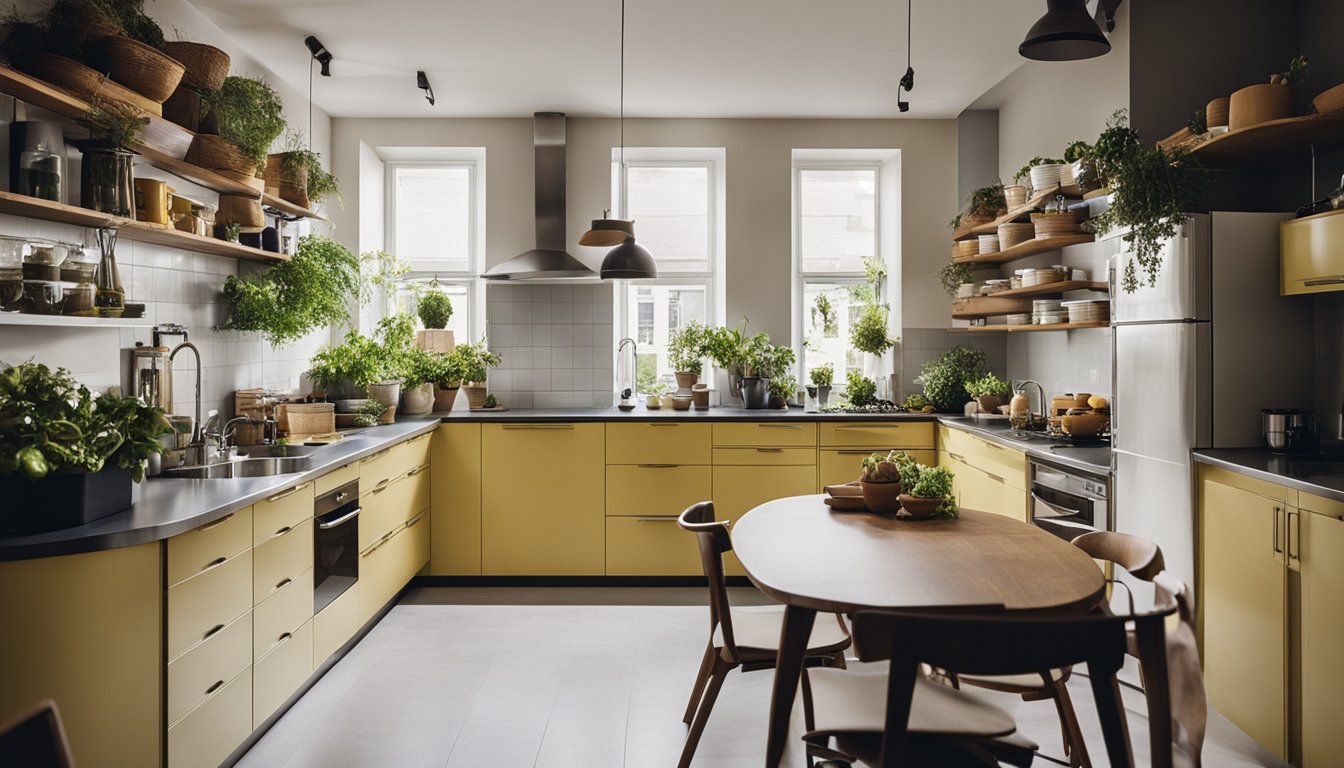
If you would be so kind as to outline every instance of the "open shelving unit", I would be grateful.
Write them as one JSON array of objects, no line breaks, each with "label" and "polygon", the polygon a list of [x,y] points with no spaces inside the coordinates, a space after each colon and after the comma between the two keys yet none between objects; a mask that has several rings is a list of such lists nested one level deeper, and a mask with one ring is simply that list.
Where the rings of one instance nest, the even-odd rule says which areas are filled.
[{"label": "open shelving unit", "polygon": [[957,257],[952,260],[958,263],[968,263],[978,265],[999,265],[1039,254],[1057,250],[1066,246],[1092,242],[1095,238],[1093,234],[1081,233],[1076,234],[1029,240],[996,252],[965,257]]},{"label": "open shelving unit", "polygon": [[0,314],[0,326],[21,326],[107,328],[150,327],[154,324],[147,318],[108,318],[56,315],[28,314],[4,312]]},{"label": "open shelving unit", "polygon": [[950,328],[954,332],[981,333],[1006,332],[1011,333],[1074,330],[1097,328],[1106,328],[1110,326],[1109,320],[1099,322],[1075,323],[1062,323],[1039,325],[988,325]]},{"label": "open shelving unit", "polygon": [[1072,280],[1007,290],[989,294],[989,298],[1023,298],[1042,297],[1077,290],[1108,291],[1109,287],[1108,283],[1103,281],[1075,281]]},{"label": "open shelving unit", "polygon": [[1287,160],[1300,160],[1308,157],[1313,147],[1318,151],[1344,146],[1344,117],[1338,116],[1309,115],[1274,120],[1223,133],[1191,148],[1190,155],[1203,166],[1214,168],[1231,168],[1252,166]]}]

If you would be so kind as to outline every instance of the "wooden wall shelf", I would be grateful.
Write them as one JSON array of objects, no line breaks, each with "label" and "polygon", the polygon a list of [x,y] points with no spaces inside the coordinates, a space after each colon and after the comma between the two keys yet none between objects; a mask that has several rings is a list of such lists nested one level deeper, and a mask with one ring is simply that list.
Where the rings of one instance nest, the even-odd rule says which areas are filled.
[{"label": "wooden wall shelf", "polygon": [[1076,234],[1040,239],[1033,239],[994,253],[955,258],[953,262],[981,265],[994,265],[1006,263],[1031,256],[1056,250],[1067,246],[1091,242],[1095,239],[1093,234]]},{"label": "wooden wall shelf", "polygon": [[1027,299],[1005,298],[999,298],[995,296],[980,296],[965,299],[955,302],[952,307],[952,316],[956,319],[970,319],[1001,315],[1020,313],[1031,313],[1032,309],[1031,301]]},{"label": "wooden wall shelf", "polygon": [[150,327],[154,324],[149,318],[135,318],[131,319],[32,314],[10,313],[0,313],[0,326],[28,326],[98,328]]},{"label": "wooden wall shelf", "polygon": [[1109,321],[1103,322],[1075,323],[1062,323],[1042,325],[992,325],[961,327],[950,328],[954,332],[982,333],[1003,332],[1017,333],[1026,332],[1062,331],[1110,327]]},{"label": "wooden wall shelf", "polygon": [[1344,117],[1311,115],[1270,121],[1228,132],[1210,139],[1191,150],[1191,156],[1206,167],[1224,168],[1245,167],[1284,161],[1308,159],[1313,145],[1317,151],[1344,146]]},{"label": "wooden wall shelf", "polygon": [[80,208],[12,193],[0,191],[0,213],[8,214],[91,228],[117,228],[120,236],[129,240],[151,243],[193,252],[259,262],[274,262],[288,260],[288,255],[274,253],[239,244],[193,234],[145,222],[141,222]]},{"label": "wooden wall shelf", "polygon": [[1057,186],[1036,194],[1030,198],[1022,205],[1010,210],[1005,214],[988,223],[977,226],[968,231],[973,236],[997,234],[999,225],[1005,223],[1014,222],[1040,209],[1062,191],[1061,187]]},{"label": "wooden wall shelf", "polygon": [[1109,286],[1107,282],[1086,281],[1065,281],[1002,291],[990,294],[989,298],[1021,298],[1046,296],[1076,290],[1109,291]]},{"label": "wooden wall shelf", "polygon": [[267,193],[262,195],[262,203],[264,208],[277,212],[289,218],[305,218],[326,221],[325,217],[310,209],[304,208],[281,198]]}]

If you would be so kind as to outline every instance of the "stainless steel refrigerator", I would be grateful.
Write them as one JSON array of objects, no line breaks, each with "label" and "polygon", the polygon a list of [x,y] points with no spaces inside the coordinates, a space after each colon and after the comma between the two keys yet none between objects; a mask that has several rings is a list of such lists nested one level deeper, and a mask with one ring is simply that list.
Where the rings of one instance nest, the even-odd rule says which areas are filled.
[{"label": "stainless steel refrigerator", "polygon": [[[1283,213],[1217,213],[1193,215],[1176,238],[1167,242],[1156,286],[1149,287],[1141,276],[1139,290],[1127,294],[1120,284],[1132,253],[1122,252],[1111,260],[1113,375],[1113,496],[1116,529],[1155,541],[1161,547],[1168,570],[1192,586],[1196,575],[1195,479],[1190,450],[1207,447],[1250,447],[1261,445],[1260,409],[1268,407],[1310,407],[1313,395],[1314,321],[1312,303],[1279,295],[1279,222],[1290,217]],[[1151,591],[1134,584],[1136,596],[1151,600]]]}]

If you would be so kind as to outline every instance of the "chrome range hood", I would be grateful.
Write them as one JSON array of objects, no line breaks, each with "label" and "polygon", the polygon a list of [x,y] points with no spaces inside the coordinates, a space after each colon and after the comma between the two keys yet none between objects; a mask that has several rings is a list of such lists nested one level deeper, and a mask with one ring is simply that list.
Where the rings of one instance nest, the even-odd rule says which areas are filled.
[{"label": "chrome range hood", "polygon": [[487,270],[482,277],[492,280],[512,280],[596,278],[598,274],[566,251],[565,158],[565,117],[563,113],[540,112],[534,114],[535,209],[536,247]]}]

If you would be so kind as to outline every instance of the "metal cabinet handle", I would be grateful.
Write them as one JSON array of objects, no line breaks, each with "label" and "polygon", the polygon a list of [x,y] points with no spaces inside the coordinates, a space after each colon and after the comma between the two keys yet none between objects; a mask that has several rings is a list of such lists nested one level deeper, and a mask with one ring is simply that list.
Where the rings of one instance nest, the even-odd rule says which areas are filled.
[{"label": "metal cabinet handle", "polygon": [[755,448],[756,452],[761,453],[779,453],[783,452],[784,448]]},{"label": "metal cabinet handle", "polygon": [[210,695],[220,688],[225,684],[225,680],[218,680],[213,684],[206,689],[205,695]]},{"label": "metal cabinet handle", "polygon": [[405,528],[409,529],[411,527],[418,524],[424,519],[426,518],[426,515],[423,513],[414,518],[406,524]]},{"label": "metal cabinet handle", "polygon": [[308,487],[312,481],[296,486],[266,499],[267,502],[276,502],[292,495]]},{"label": "metal cabinet handle", "polygon": [[286,577],[276,584],[275,589],[278,590],[283,588],[293,582],[292,578]]},{"label": "metal cabinet handle", "polygon": [[278,646],[288,641],[293,636],[291,632],[285,632],[279,636],[274,646]]},{"label": "metal cabinet handle", "polygon": [[218,633],[220,631],[227,625],[223,624],[218,624],[213,627],[203,634],[202,639],[203,640],[207,639]]},{"label": "metal cabinet handle", "polygon": [[966,461],[965,457],[961,455],[951,451],[947,451],[948,456],[959,461],[965,462]]},{"label": "metal cabinet handle", "polygon": [[1007,484],[1004,478],[1000,476],[989,473],[985,473],[990,479],[997,482],[1001,484]]},{"label": "metal cabinet handle", "polygon": [[406,473],[406,477],[413,477],[421,473],[429,468],[429,464],[425,464],[414,468]]},{"label": "metal cabinet handle", "polygon": [[864,450],[837,450],[833,451],[838,455],[859,455],[868,456],[876,451]]},{"label": "metal cabinet handle", "polygon": [[228,558],[225,556],[221,556],[206,564],[199,573],[203,573],[211,570],[227,562]]},{"label": "metal cabinet handle", "polygon": [[317,525],[320,530],[329,530],[339,526],[358,516],[363,509],[358,507],[350,512],[332,521],[319,521]]},{"label": "metal cabinet handle", "polygon": [[864,431],[890,429],[899,429],[900,425],[867,424],[860,426],[835,426],[832,431]]},{"label": "metal cabinet handle", "polygon": [[501,426],[505,430],[573,430],[576,426],[571,423],[568,424],[563,423],[559,424],[506,424]]},{"label": "metal cabinet handle", "polygon": [[1306,287],[1344,284],[1344,276],[1334,276],[1334,277],[1310,279],[1302,281]]},{"label": "metal cabinet handle", "polygon": [[636,522],[643,523],[674,523],[678,521],[678,516],[640,516],[634,518]]},{"label": "metal cabinet handle", "polygon": [[790,429],[801,430],[803,426],[792,424],[757,424],[758,428]]},{"label": "metal cabinet handle", "polygon": [[1274,513],[1273,520],[1273,552],[1275,556],[1283,554],[1283,549],[1280,542],[1280,519],[1283,511],[1281,507],[1275,506],[1273,509]]},{"label": "metal cabinet handle", "polygon": [[681,465],[673,464],[639,464],[638,467],[648,469],[659,469],[676,468]]},{"label": "metal cabinet handle", "polygon": [[652,422],[647,425],[653,427],[679,427],[683,425],[678,422]]},{"label": "metal cabinet handle", "polygon": [[1288,560],[1291,562],[1297,562],[1300,557],[1300,512],[1296,511],[1287,511],[1287,533],[1286,537],[1287,553]]},{"label": "metal cabinet handle", "polygon": [[292,526],[285,526],[276,531],[272,536],[272,538],[277,538],[287,533],[292,530]]},{"label": "metal cabinet handle", "polygon": [[224,524],[234,517],[236,513],[230,513],[218,520],[200,527],[195,531],[200,532],[207,531],[218,527]]}]

